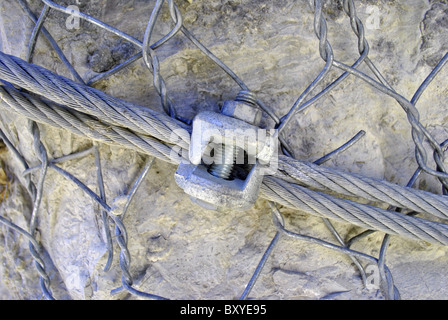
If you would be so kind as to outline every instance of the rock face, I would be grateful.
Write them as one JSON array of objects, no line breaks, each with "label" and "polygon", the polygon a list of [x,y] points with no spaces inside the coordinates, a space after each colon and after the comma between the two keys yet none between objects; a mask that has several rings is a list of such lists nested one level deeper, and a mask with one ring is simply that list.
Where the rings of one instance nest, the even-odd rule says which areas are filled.
[{"label": "rock face", "polygon": [[[253,209],[243,212],[220,213],[196,207],[174,181],[175,166],[156,160],[134,199],[124,220],[127,229],[132,275],[139,290],[174,299],[234,299],[241,295],[259,260],[276,232],[267,202],[260,198]],[[319,54],[318,39],[314,33],[312,1],[283,1],[177,0],[177,4],[184,18],[184,25],[239,76],[253,92],[279,115],[284,115],[325,65]],[[287,127],[285,137],[299,159],[313,161],[341,145],[360,130],[367,131],[363,139],[324,165],[405,185],[416,168],[411,130],[406,114],[397,102],[355,77],[350,77],[304,112],[297,115]],[[99,208],[83,191],[50,169],[45,181],[44,194],[38,217],[38,239],[43,245],[53,293],[58,299],[135,299],[139,297],[122,292],[111,296],[110,290],[121,286],[120,250],[115,241],[113,267],[107,272],[103,271],[107,258],[107,247]],[[365,28],[365,35],[370,47],[369,57],[397,92],[409,99],[448,49],[447,20],[448,7],[445,1],[355,1],[357,13]],[[347,256],[319,246],[284,237],[280,239],[250,295],[260,299],[382,299],[379,290],[364,288],[358,271]],[[180,33],[156,50],[168,93],[180,115],[190,119],[201,110],[217,110],[222,101],[235,98],[239,86]],[[85,21],[74,24],[69,15],[51,10],[45,25],[85,82],[137,53],[134,45]],[[444,299],[448,298],[447,248],[392,236],[387,255],[387,263],[403,299]],[[41,295],[38,276],[29,253],[27,240],[2,225],[0,235],[0,299],[39,299]],[[77,5],[79,9],[141,40],[155,1],[96,0],[98,1],[59,1],[64,6]],[[98,144],[108,204],[127,193],[145,163],[146,156],[113,146]],[[159,96],[154,88],[151,73],[140,60],[94,86],[109,94],[162,112]],[[0,51],[24,58],[33,25],[16,1],[7,0],[0,3]],[[439,143],[448,138],[446,113],[448,88],[445,84],[448,69],[443,69],[419,100],[417,106],[423,124]],[[359,57],[356,38],[340,1],[327,1],[324,7],[328,36],[337,60],[351,65]],[[10,195],[1,202],[1,214],[27,230],[31,213],[31,205],[22,174],[23,168],[9,151],[0,155],[10,179]],[[2,109],[0,125],[31,166],[39,164],[32,147],[32,137],[25,119]],[[41,136],[51,159],[92,147],[92,142],[64,131],[41,125]],[[322,220],[299,211],[281,208],[287,226],[294,231],[335,242]],[[90,155],[60,165],[98,193],[94,156]],[[64,76],[71,76],[41,34],[32,61]],[[354,245],[354,249],[377,257],[384,234],[374,233]],[[165,3],[151,39],[158,40],[174,26]],[[432,177],[422,174],[414,187],[441,194],[440,184]],[[363,231],[350,225],[334,223],[345,240]],[[316,94],[340,75],[341,71],[334,69],[309,98]],[[38,17],[43,4],[35,0],[29,5]],[[263,126],[272,127],[274,122],[264,115]],[[433,167],[431,152],[428,147],[428,163]],[[32,175],[32,182],[38,179],[38,171]],[[372,76],[367,67],[360,68]]]}]

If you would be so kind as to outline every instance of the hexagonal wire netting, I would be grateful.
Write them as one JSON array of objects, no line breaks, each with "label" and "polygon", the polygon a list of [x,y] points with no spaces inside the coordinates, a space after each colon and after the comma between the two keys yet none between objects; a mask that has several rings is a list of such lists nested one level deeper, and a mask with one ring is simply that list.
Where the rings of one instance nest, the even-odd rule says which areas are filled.
[{"label": "hexagonal wire netting", "polygon": [[[25,0],[16,0],[34,26],[27,47],[25,62],[2,53],[2,96],[5,108],[11,108],[11,101],[19,102],[21,109],[13,109],[30,119],[28,129],[33,138],[33,152],[41,164],[32,168],[11,140],[11,134],[4,125],[1,133],[4,143],[25,169],[23,177],[32,203],[28,232],[3,216],[0,221],[9,229],[17,231],[29,241],[29,249],[40,278],[40,286],[46,298],[54,299],[47,270],[52,258],[38,240],[38,221],[47,169],[53,170],[75,184],[100,207],[99,214],[109,257],[103,271],[108,272],[113,266],[114,242],[119,246],[119,263],[121,274],[121,287],[111,290],[112,295],[125,291],[137,297],[165,300],[155,292],[148,293],[137,289],[131,269],[132,252],[128,249],[128,234],[123,220],[134,196],[153,165],[155,158],[169,161],[170,148],[165,147],[171,131],[182,128],[188,137],[194,109],[183,115],[178,109],[169,94],[177,88],[168,89],[163,76],[160,55],[165,56],[164,45],[183,37],[232,79],[244,94],[251,95],[257,105],[264,113],[267,122],[277,129],[282,155],[293,159],[295,153],[284,130],[307,109],[331,94],[332,90],[354,77],[374,88],[377,92],[393,98],[403,109],[411,129],[417,168],[406,187],[413,187],[421,172],[437,178],[445,196],[447,184],[444,162],[444,150],[448,140],[440,143],[420,121],[420,115],[416,105],[420,97],[448,60],[448,54],[438,61],[410,100],[406,99],[392,87],[369,56],[370,50],[363,23],[358,17],[353,0],[336,1],[334,5],[321,1],[310,1],[310,11],[302,14],[313,18],[314,37],[318,40],[318,51],[323,67],[307,86],[286,113],[281,116],[260,99],[254,96],[248,85],[232,70],[188,30],[182,16],[183,4],[180,8],[172,1],[155,0],[141,40],[94,17],[96,4],[79,1],[62,5],[49,0],[36,1],[32,4],[41,11],[37,18]],[[275,189],[284,186],[283,193],[288,193],[291,186],[272,180],[262,191],[271,209],[273,224],[277,230],[253,271],[246,270],[251,276],[239,298],[247,299],[258,280],[268,259],[278,247],[279,239],[285,237],[319,245],[349,257],[359,273],[364,286],[379,290],[386,299],[399,299],[400,295],[385,261],[390,235],[383,236],[377,257],[351,249],[352,245],[377,231],[367,230],[346,239],[337,232],[329,216],[317,214],[336,240],[337,243],[287,230],[281,211],[295,200],[275,201]],[[160,98],[161,107],[167,116],[152,115],[169,129],[157,129],[160,136],[153,140],[141,135],[139,119],[135,118],[127,123],[119,123],[119,115],[103,109],[104,116],[110,116],[102,122],[101,114],[78,113],[76,107],[62,99],[58,100],[60,87],[69,96],[79,99],[78,95],[83,95],[96,103],[94,95],[86,86],[101,88],[101,83],[141,60],[151,73],[153,89]],[[109,203],[105,199],[105,191],[98,142],[85,150],[50,160],[44,143],[40,139],[40,127],[44,124],[50,124],[103,143],[109,143],[136,150],[147,157],[145,163],[134,184],[124,196],[118,197]],[[120,41],[120,47],[111,53],[98,51],[90,57],[90,65],[97,71],[87,79],[78,73],[45,26],[45,22],[62,17],[66,29],[81,34],[95,28],[103,30]],[[343,12],[350,25],[357,44],[358,57],[352,65],[338,61],[328,37],[326,16],[334,16],[336,11]],[[32,62],[38,38],[45,38],[71,75],[74,82],[63,88],[65,82],[43,69],[33,69],[26,62]],[[94,191],[79,179],[56,164],[78,159],[94,154],[99,192]],[[363,130],[342,146],[313,162],[317,167],[354,145],[366,134]],[[162,20],[163,14],[171,19],[172,27],[159,41],[153,41],[154,30]],[[322,205],[331,211],[328,198],[320,198],[302,191],[314,201],[310,207]],[[439,242],[444,243],[445,225],[439,221],[432,225],[441,234]],[[29,109],[23,104],[25,100],[43,108],[38,111]],[[434,154],[435,170],[428,164],[428,150]],[[386,212],[403,212],[403,208],[390,205]],[[365,208],[354,205],[348,211],[354,215]],[[379,17],[370,16],[366,24],[379,23]],[[334,298],[344,292],[333,292],[322,298]],[[361,183],[346,180],[344,189],[350,190],[351,184]],[[125,112],[135,106],[129,104],[116,112]],[[8,188],[6,178],[2,199],[7,197]],[[409,218],[418,214],[413,210],[406,210],[406,214]],[[286,172],[292,182],[298,182],[291,172]],[[332,202],[341,207],[349,202]],[[407,223],[404,228],[421,228]],[[12,72],[21,80],[14,82]],[[342,72],[335,78],[335,70]],[[181,148],[188,148],[188,144],[181,144]],[[112,99],[105,95],[99,99]],[[371,75],[362,71],[363,66]],[[42,225],[40,233],[46,232]],[[87,122],[89,129],[83,129]],[[290,208],[297,208],[295,202]],[[232,6],[245,6],[241,3]]]}]

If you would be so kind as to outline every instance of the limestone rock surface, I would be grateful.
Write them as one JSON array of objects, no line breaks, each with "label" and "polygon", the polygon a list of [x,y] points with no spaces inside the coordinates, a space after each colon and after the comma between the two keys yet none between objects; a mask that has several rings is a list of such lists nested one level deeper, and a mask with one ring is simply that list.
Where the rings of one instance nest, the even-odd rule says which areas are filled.
[{"label": "limestone rock surface", "polygon": [[[194,205],[174,181],[175,166],[156,160],[134,199],[124,220],[127,229],[132,275],[139,290],[174,299],[234,299],[240,296],[276,231],[272,223],[270,206],[260,198],[250,211],[225,213],[210,211]],[[220,59],[225,63],[278,115],[284,115],[326,64],[319,55],[319,42],[314,32],[312,1],[176,0],[187,28]],[[286,130],[286,138],[299,159],[313,161],[338,147],[362,129],[367,133],[359,142],[324,165],[405,185],[416,168],[411,128],[404,111],[396,101],[352,75],[312,106],[294,118]],[[139,299],[123,291],[113,296],[109,292],[121,285],[120,250],[115,242],[113,266],[109,272],[103,271],[107,258],[107,248],[99,208],[81,189],[52,170],[48,170],[38,222],[38,239],[43,245],[53,293],[57,299]],[[394,1],[364,1],[355,1],[357,13],[365,28],[365,35],[370,47],[369,57],[397,92],[409,99],[448,49],[447,17],[448,7],[445,1],[398,0]],[[249,296],[258,299],[382,299],[381,291],[364,287],[357,269],[347,256],[317,245],[282,237]],[[180,115],[190,119],[201,110],[217,110],[222,101],[234,98],[240,87],[180,33],[156,50],[168,93]],[[387,264],[403,299],[444,299],[448,298],[448,248],[392,236],[387,255]],[[70,29],[69,15],[51,9],[44,26],[51,33],[82,78],[86,81],[122,62],[137,52],[137,48],[124,40],[85,21],[81,21],[78,28]],[[1,224],[0,229],[0,299],[41,299],[39,280],[25,239]],[[94,0],[88,1],[63,0],[61,6],[78,5],[79,9],[141,40],[155,1]],[[109,94],[162,112],[160,99],[153,85],[152,75],[141,59],[127,68],[93,86]],[[127,193],[145,163],[145,156],[119,147],[98,144],[108,203]],[[448,90],[445,67],[417,103],[421,121],[440,143],[448,138]],[[0,4],[0,51],[24,58],[33,25],[16,0],[3,0]],[[11,182],[9,195],[0,205],[1,214],[27,230],[32,207],[20,164],[9,151],[0,155]],[[350,65],[359,57],[357,40],[340,1],[326,1],[324,9],[330,42],[337,60]],[[2,109],[0,125],[31,166],[38,165],[26,119]],[[92,142],[64,131],[41,125],[41,136],[51,159],[92,147]],[[335,242],[322,220],[300,211],[281,208],[287,226],[297,232]],[[87,156],[60,165],[98,193],[94,156]],[[64,76],[71,77],[42,34],[37,41],[33,62]],[[378,257],[383,234],[375,233],[353,245],[355,249]],[[151,39],[156,41],[174,27],[165,3]],[[414,187],[441,194],[440,182],[422,173]],[[346,240],[364,230],[347,224],[335,223],[335,227]],[[316,94],[343,72],[334,69],[310,97]],[[34,0],[28,2],[38,17],[44,3]],[[272,127],[274,122],[264,114],[263,126]],[[435,167],[428,147],[428,164]],[[34,182],[39,178],[37,170],[31,177]],[[360,69],[370,74],[366,65]]]}]

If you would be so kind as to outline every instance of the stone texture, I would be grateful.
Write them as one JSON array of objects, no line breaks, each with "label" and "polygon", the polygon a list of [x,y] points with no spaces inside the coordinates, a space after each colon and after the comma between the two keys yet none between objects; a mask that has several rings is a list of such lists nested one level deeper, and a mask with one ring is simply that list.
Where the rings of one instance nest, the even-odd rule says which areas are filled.
[{"label": "stone texture", "polygon": [[[275,233],[268,204],[260,198],[253,209],[244,212],[220,213],[194,206],[174,181],[175,166],[157,160],[133,202],[124,221],[128,231],[132,274],[138,289],[175,299],[231,299],[239,297],[263,253]],[[286,113],[298,97],[325,65],[318,53],[318,41],[313,30],[313,11],[308,1],[276,1],[178,0],[178,5],[184,17],[185,26],[245,81],[254,92],[279,115]],[[323,99],[295,118],[287,129],[286,137],[300,159],[315,160],[342,144],[360,130],[366,130],[365,137],[348,150],[329,161],[325,165],[405,185],[416,167],[409,123],[403,110],[394,100],[351,76]],[[99,208],[72,183],[49,170],[38,225],[38,237],[47,252],[46,258],[55,296],[62,299],[137,299],[125,293],[110,296],[110,290],[120,286],[121,272],[118,263],[119,248],[116,244],[112,271],[103,272],[107,255]],[[394,88],[409,99],[447,49],[446,18],[447,4],[443,1],[355,1],[358,15],[365,24],[371,59]],[[378,299],[383,297],[377,291],[363,288],[359,275],[348,257],[321,247],[282,237],[252,291],[251,297],[269,299]],[[200,110],[218,110],[219,102],[236,97],[239,87],[184,37],[180,34],[156,51],[161,62],[161,71],[179,114],[191,119]],[[403,299],[444,299],[448,296],[445,266],[448,261],[447,248],[393,237],[387,253],[387,262]],[[107,70],[137,51],[135,47],[86,22],[81,22],[79,30],[67,30],[66,15],[52,10],[45,25],[58,42],[70,61],[85,80]],[[24,239],[1,225],[0,240],[0,298],[5,299],[39,299],[41,295],[36,272]],[[150,1],[101,0],[79,3],[82,10],[141,40],[153,5]],[[109,94],[161,111],[160,99],[152,84],[152,77],[141,60],[94,86]],[[144,156],[115,147],[99,145],[108,202],[113,199],[126,193],[144,163]],[[14,0],[5,0],[0,5],[0,50],[24,58],[32,25]],[[448,90],[444,81],[448,72],[444,69],[419,100],[417,106],[423,123],[440,143],[448,137],[446,111]],[[337,60],[350,64],[358,58],[357,39],[350,27],[349,19],[341,10],[341,1],[326,2],[324,13],[327,18],[328,36]],[[2,204],[1,214],[26,229],[30,216],[29,197],[23,186],[22,168],[9,152],[0,155],[11,178],[11,195]],[[52,158],[88,148],[91,142],[53,128],[41,126],[42,138]],[[1,111],[1,129],[7,128],[11,139],[32,166],[37,164],[25,118]],[[331,241],[332,237],[320,219],[297,211],[282,209],[288,226],[298,232]],[[62,166],[97,192],[96,175],[93,156],[66,163]],[[44,39],[39,37],[33,62],[66,76],[71,76]],[[377,256],[382,238],[382,234],[373,234],[355,245],[354,249]],[[165,6],[155,29],[153,40],[159,39],[173,27]],[[440,186],[436,179],[422,174],[417,183],[418,188],[440,193]],[[362,231],[352,226],[336,223],[336,227],[346,239]],[[342,73],[334,69],[318,90]],[[42,6],[40,1],[29,2],[37,16]],[[273,122],[264,116],[263,125],[272,126]],[[60,4],[71,5],[76,1],[64,0]]]}]

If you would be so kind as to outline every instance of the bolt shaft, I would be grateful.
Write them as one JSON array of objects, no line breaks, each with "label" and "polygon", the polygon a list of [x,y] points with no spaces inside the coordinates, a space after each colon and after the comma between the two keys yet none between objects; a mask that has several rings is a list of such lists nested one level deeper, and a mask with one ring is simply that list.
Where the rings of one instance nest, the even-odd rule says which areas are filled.
[{"label": "bolt shaft", "polygon": [[211,174],[217,177],[228,180],[231,179],[231,175],[233,171],[234,165],[239,153],[239,149],[235,146],[230,147],[223,144],[217,145],[214,149],[214,162],[210,168],[209,171]]}]

